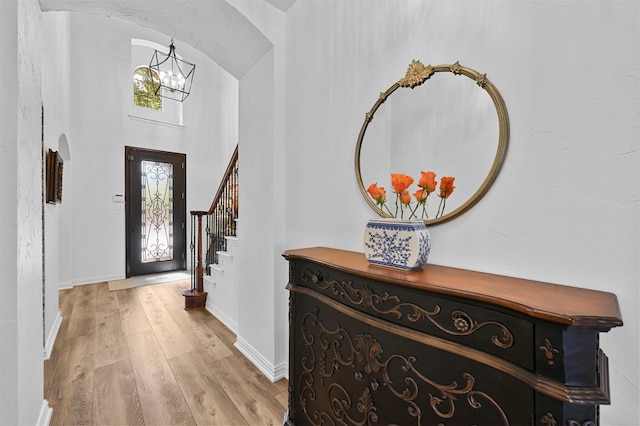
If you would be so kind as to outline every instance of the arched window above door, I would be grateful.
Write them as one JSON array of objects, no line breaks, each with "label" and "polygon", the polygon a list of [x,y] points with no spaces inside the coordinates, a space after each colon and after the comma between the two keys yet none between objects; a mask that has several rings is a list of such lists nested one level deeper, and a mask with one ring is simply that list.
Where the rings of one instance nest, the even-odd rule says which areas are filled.
[{"label": "arched window above door", "polygon": [[131,39],[131,65],[130,69],[131,83],[131,99],[129,115],[132,119],[141,119],[154,124],[165,124],[183,126],[183,111],[181,102],[164,99],[155,93],[159,79],[159,75],[148,67],[155,50],[168,53],[168,48],[152,41],[140,39]]},{"label": "arched window above door", "polygon": [[135,69],[133,73],[133,99],[134,105],[158,111],[161,111],[163,106],[162,97],[157,93],[159,86],[159,77],[157,72],[145,66],[142,66]]}]

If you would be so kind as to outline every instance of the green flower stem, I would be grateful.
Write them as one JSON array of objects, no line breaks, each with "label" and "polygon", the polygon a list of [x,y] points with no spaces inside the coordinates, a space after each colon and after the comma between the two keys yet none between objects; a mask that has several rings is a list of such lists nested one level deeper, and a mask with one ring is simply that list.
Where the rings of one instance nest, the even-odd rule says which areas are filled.
[{"label": "green flower stem", "polygon": [[440,201],[437,211],[436,216],[436,218],[440,217],[441,213],[441,210],[443,203],[444,198],[442,197],[441,196]]},{"label": "green flower stem", "polygon": [[385,204],[387,203],[382,203],[382,205],[387,211],[390,216],[395,217],[391,212],[387,205]]},{"label": "green flower stem", "polygon": [[[399,205],[398,207],[399,202],[400,194],[396,192],[395,209],[394,219],[395,218],[397,218],[398,211]],[[403,217],[403,212],[402,208],[400,208],[401,218]]]},{"label": "green flower stem", "polygon": [[441,217],[444,215],[444,212],[446,208],[446,197],[441,197],[440,203],[439,204],[438,211],[436,215],[436,218]]},{"label": "green flower stem", "polygon": [[417,219],[416,211],[418,207],[418,206],[422,203],[418,202],[413,209],[412,211],[411,209],[411,214],[409,218],[410,219],[415,217]]}]

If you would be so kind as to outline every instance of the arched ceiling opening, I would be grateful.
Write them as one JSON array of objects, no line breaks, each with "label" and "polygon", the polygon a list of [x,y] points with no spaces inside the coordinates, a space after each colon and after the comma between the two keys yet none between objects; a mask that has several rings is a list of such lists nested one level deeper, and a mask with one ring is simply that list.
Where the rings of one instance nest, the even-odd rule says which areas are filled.
[{"label": "arched ceiling opening", "polygon": [[168,35],[199,50],[239,80],[272,46],[271,42],[243,15],[223,0],[192,1],[188,0],[154,0],[134,1],[112,0],[39,0],[42,11],[61,11],[86,13],[119,18]]}]

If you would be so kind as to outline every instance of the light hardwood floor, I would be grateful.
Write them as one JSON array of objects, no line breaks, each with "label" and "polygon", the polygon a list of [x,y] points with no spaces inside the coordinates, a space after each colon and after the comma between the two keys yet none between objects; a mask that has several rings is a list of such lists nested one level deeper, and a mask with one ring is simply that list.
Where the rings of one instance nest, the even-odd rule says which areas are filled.
[{"label": "light hardwood floor", "polygon": [[52,425],[281,425],[286,410],[288,386],[286,379],[273,384],[234,348],[235,335],[206,310],[185,311],[182,290],[189,288],[189,280],[110,292],[106,283],[77,286],[60,292],[60,310],[64,319],[49,361],[45,362],[45,396],[53,410]]}]

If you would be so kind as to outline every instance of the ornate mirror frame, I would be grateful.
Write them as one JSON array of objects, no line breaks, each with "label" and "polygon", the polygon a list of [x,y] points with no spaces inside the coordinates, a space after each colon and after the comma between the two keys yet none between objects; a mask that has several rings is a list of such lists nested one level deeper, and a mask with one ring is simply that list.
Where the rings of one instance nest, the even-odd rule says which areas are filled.
[{"label": "ornate mirror frame", "polygon": [[380,95],[370,110],[366,115],[358,137],[355,153],[355,169],[356,177],[361,193],[372,209],[382,217],[390,217],[381,210],[367,192],[362,180],[360,162],[360,156],[362,145],[367,128],[379,107],[399,88],[414,88],[421,85],[436,73],[447,72],[468,77],[488,93],[492,100],[496,110],[498,119],[498,145],[493,162],[488,174],[480,186],[472,196],[461,205],[449,213],[437,218],[424,220],[426,225],[432,225],[445,222],[458,216],[472,207],[486,194],[496,178],[502,166],[507,150],[509,138],[509,123],[506,106],[502,97],[496,87],[486,78],[486,74],[482,74],[470,68],[462,66],[457,62],[453,64],[446,64],[433,66],[429,65],[425,67],[420,61],[413,60],[409,66],[405,76]]}]

